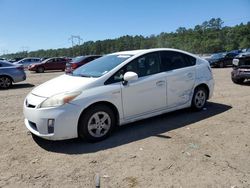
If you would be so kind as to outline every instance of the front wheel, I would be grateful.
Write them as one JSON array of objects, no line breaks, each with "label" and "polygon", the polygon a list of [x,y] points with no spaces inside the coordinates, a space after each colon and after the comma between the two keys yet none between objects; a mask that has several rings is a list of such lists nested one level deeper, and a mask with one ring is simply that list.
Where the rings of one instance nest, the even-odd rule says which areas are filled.
[{"label": "front wheel", "polygon": [[237,84],[243,84],[243,83],[245,79],[243,78],[238,78],[238,79],[233,77],[231,78],[234,83]]},{"label": "front wheel", "polygon": [[78,133],[79,137],[86,140],[91,142],[95,142],[103,140],[109,136],[114,128],[115,124],[115,117],[113,112],[108,106],[102,105],[99,105],[91,107],[81,115],[78,126]]},{"label": "front wheel", "polygon": [[44,67],[38,67],[36,72],[39,73],[43,73],[44,71]]},{"label": "front wheel", "polygon": [[206,104],[207,98],[208,98],[208,94],[207,90],[203,87],[199,87],[195,89],[192,101],[192,108],[197,111],[199,111],[203,109]]}]

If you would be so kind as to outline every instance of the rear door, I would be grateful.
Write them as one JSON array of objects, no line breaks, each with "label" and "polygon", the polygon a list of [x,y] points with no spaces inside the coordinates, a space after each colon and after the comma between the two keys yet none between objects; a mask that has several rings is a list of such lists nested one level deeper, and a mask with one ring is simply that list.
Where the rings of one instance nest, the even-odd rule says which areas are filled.
[{"label": "rear door", "polygon": [[192,93],[195,82],[196,75],[195,74],[195,66],[196,60],[195,58],[185,54],[179,52],[171,51],[163,51],[159,54],[161,54],[161,68],[166,72],[167,104],[168,108],[176,107],[179,106],[183,105],[188,102],[192,99]]}]

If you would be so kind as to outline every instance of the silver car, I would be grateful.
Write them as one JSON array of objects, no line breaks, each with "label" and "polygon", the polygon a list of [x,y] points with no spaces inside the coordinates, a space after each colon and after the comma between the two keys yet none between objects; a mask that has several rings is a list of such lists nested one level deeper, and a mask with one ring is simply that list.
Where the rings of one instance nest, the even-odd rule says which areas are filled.
[{"label": "silver car", "polygon": [[21,65],[25,68],[28,68],[28,66],[33,64],[41,62],[41,59],[39,58],[25,58],[19,61],[13,63],[17,65]]},{"label": "silver car", "polygon": [[12,84],[13,83],[23,81],[26,79],[26,75],[24,71],[23,66],[13,64],[6,61],[0,61],[0,89],[5,89],[9,88]]}]

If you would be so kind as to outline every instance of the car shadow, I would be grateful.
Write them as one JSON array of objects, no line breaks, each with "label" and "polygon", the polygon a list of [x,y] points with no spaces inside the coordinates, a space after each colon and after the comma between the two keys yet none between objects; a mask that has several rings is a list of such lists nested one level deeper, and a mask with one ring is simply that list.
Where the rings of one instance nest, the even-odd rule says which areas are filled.
[{"label": "car shadow", "polygon": [[162,134],[172,130],[187,126],[191,124],[214,116],[222,113],[226,111],[231,109],[233,107],[226,105],[212,102],[208,102],[207,107],[199,112],[193,112],[192,110],[188,109],[179,110],[174,112],[168,113],[126,125],[117,128],[115,132],[107,139],[103,141],[95,143],[90,143],[83,141],[79,139],[74,139],[62,141],[50,141],[42,139],[33,135],[34,141],[42,148],[48,151],[52,152],[70,154],[81,154],[97,152],[103,150],[116,147],[136,141],[144,139],[150,137],[155,136],[161,139],[171,139],[171,137]]},{"label": "car shadow", "polygon": [[1,90],[8,90],[11,89],[9,90],[17,89],[30,88],[35,86],[35,85],[27,83],[20,83],[16,84],[17,83],[14,84],[10,87],[6,89],[0,89]]}]

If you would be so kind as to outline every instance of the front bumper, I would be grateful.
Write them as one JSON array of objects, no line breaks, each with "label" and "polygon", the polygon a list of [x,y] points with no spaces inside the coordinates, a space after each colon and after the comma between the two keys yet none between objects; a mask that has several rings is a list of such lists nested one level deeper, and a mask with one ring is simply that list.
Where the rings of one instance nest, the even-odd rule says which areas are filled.
[{"label": "front bumper", "polygon": [[239,79],[243,78],[246,79],[250,79],[250,69],[234,69],[231,73],[232,78]]},{"label": "front bumper", "polygon": [[31,71],[36,71],[36,67],[34,66],[28,66],[28,70]]},{"label": "front bumper", "polygon": [[[52,140],[61,140],[74,138],[78,137],[78,120],[80,116],[81,112],[81,110],[77,105],[73,104],[66,104],[59,107],[47,108],[39,108],[38,109],[36,105],[27,104],[26,99],[24,103],[23,112],[24,110],[25,123],[26,127],[34,134],[45,139]],[[53,130],[51,130],[51,128],[48,124],[49,120],[53,120]]]}]

